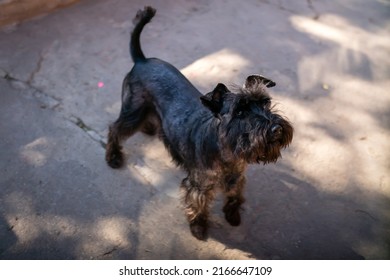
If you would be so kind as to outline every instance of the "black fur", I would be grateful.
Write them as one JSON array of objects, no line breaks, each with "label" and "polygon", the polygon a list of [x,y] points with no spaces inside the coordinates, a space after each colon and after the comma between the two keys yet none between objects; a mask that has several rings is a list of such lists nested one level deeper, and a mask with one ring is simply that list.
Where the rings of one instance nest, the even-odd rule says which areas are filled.
[{"label": "black fur", "polygon": [[181,187],[184,193],[183,198],[191,231],[198,239],[206,239],[209,206],[217,189],[224,191],[226,201],[223,209],[227,221],[234,226],[240,225],[241,220],[239,211],[241,205],[245,200],[242,194],[245,182],[245,170],[248,164],[261,162],[265,163],[274,162],[281,156],[280,151],[291,143],[293,135],[293,128],[287,120],[273,110],[270,97],[265,89],[276,85],[271,80],[259,75],[251,75],[246,79],[244,86],[233,93],[224,84],[218,84],[213,91],[203,95],[174,67],[166,62],[155,58],[145,58],[141,49],[139,37],[144,25],[148,23],[155,14],[155,10],[149,6],[137,13],[134,30],[131,37],[130,52],[135,64],[124,80],[122,94],[122,108],[118,119],[110,126],[106,154],[106,161],[112,168],[120,168],[124,163],[121,142],[138,131],[151,135],[157,135],[162,140],[176,163],[187,171],[188,175],[182,182]]}]

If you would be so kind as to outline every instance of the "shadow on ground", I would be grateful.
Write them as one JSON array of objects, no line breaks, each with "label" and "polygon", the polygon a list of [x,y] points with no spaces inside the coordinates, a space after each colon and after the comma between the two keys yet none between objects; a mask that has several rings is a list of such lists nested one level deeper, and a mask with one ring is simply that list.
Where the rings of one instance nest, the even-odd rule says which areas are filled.
[{"label": "shadow on ground", "polygon": [[[203,92],[207,92],[219,82],[240,84],[251,73],[263,74],[278,82],[272,94],[279,107],[294,124],[295,130],[294,142],[276,165],[251,166],[247,173],[246,202],[243,213],[243,225],[234,229],[223,220],[222,198],[218,197],[212,212],[210,234],[208,242],[197,241],[191,235],[180,204],[178,187],[184,174],[170,163],[170,158],[159,141],[137,135],[127,142],[128,165],[124,170],[111,170],[105,164],[102,143],[109,123],[116,119],[119,109],[121,79],[131,66],[127,48],[131,18],[137,9],[144,6],[143,1],[86,1],[46,17],[4,30],[0,34],[1,43],[0,70],[1,110],[0,141],[0,259],[345,259],[390,259],[389,126],[389,76],[387,3],[380,1],[359,1],[360,5],[339,1],[317,3],[284,1],[248,1],[237,6],[237,1],[183,1],[179,4],[175,1],[151,1],[159,12],[142,37],[145,53],[167,60],[180,69]],[[104,88],[96,87],[99,82],[104,82]]]}]

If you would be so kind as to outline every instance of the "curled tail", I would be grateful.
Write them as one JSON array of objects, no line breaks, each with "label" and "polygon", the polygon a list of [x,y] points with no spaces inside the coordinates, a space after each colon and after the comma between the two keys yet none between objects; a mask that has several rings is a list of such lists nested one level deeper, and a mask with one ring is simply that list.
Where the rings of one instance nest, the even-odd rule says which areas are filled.
[{"label": "curled tail", "polygon": [[140,35],[145,25],[151,21],[151,20],[154,16],[156,12],[157,11],[153,8],[149,6],[148,6],[143,9],[144,10],[139,10],[136,15],[135,19],[134,17],[133,24],[134,22],[135,26],[131,35],[130,46],[130,53],[132,58],[134,62],[145,60],[145,57],[142,51],[140,43]]}]

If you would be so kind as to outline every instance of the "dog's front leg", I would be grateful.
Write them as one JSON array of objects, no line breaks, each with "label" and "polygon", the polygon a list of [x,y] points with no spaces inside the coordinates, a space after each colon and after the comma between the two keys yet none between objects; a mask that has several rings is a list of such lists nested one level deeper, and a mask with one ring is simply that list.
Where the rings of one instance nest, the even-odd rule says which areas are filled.
[{"label": "dog's front leg", "polygon": [[231,226],[236,226],[240,225],[241,221],[240,211],[241,205],[245,202],[245,198],[243,196],[243,191],[246,179],[245,179],[244,175],[240,174],[236,176],[230,174],[225,177],[225,184],[224,188],[225,202],[223,209],[223,211],[225,214],[225,218]]}]

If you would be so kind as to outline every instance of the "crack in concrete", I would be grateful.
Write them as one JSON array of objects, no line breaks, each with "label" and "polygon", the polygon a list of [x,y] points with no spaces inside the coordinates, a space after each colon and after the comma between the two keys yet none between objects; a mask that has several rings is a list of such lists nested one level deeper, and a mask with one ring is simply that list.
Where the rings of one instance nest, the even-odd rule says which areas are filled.
[{"label": "crack in concrete", "polygon": [[[267,0],[260,0],[260,2],[261,2],[268,5],[273,6],[279,9],[290,13],[296,14],[299,12],[292,9],[285,7],[281,1],[279,1],[276,3],[272,3]],[[320,13],[318,12],[317,11],[314,6],[312,0],[306,0],[308,8],[314,13],[314,16],[311,17],[315,20],[316,20],[320,17]]]},{"label": "crack in concrete", "polygon": [[33,86],[27,82],[21,80],[13,76],[7,71],[3,69],[0,69],[1,77],[7,81],[8,81],[11,87],[18,90],[23,92],[23,94],[30,97],[35,99],[40,103],[40,107],[43,108],[55,109],[61,105],[61,100],[57,98],[51,96],[45,93],[39,89]]},{"label": "crack in concrete", "polygon": [[34,81],[35,77],[41,70],[43,62],[44,61],[46,56],[43,53],[45,52],[41,52],[40,57],[39,55],[39,60],[38,60],[36,68],[32,71],[26,83],[29,85],[32,85],[33,81]]},{"label": "crack in concrete", "polygon": [[[57,98],[51,96],[45,93],[32,85],[32,79],[35,77],[32,74],[27,82],[26,82],[14,77],[7,71],[3,69],[0,69],[0,76],[7,81],[8,81],[11,86],[12,87],[19,90],[23,92],[24,95],[31,97],[35,99],[40,103],[40,107],[44,109],[48,108],[54,110],[61,105],[61,100]],[[87,133],[89,137],[101,145],[105,149],[106,144],[104,138],[95,130],[89,126],[84,123],[84,121],[80,118],[72,115],[71,117],[65,115],[64,118],[69,121],[80,127],[83,131]],[[38,73],[41,66],[37,66],[39,67],[33,72]],[[44,58],[40,59],[43,61]],[[42,62],[38,63],[41,64]]]},{"label": "crack in concrete", "polygon": [[100,144],[103,149],[106,149],[106,142],[104,138],[95,130],[89,126],[85,124],[85,122],[80,118],[72,115],[71,117],[67,118],[67,120],[68,120],[83,130],[91,139]]},{"label": "crack in concrete", "polygon": [[41,70],[44,62],[52,49],[57,47],[59,43],[59,41],[57,40],[55,40],[46,48],[41,51],[39,55],[38,61],[35,68],[31,73],[29,76],[29,77],[26,82],[27,84],[32,85],[36,76]]},{"label": "crack in concrete", "polygon": [[260,2],[261,2],[268,5],[273,6],[281,10],[286,11],[290,13],[295,13],[295,11],[294,11],[283,6],[284,5],[280,3],[280,1],[277,2],[279,3],[271,3],[267,0],[260,0]]},{"label": "crack in concrete", "polygon": [[120,244],[115,246],[112,249],[106,252],[105,252],[97,257],[98,258],[106,257],[113,254],[116,251],[120,250]]},{"label": "crack in concrete", "polygon": [[0,69],[1,77],[8,81],[12,81],[17,80],[17,79],[11,76],[9,72],[3,69]]},{"label": "crack in concrete", "polygon": [[[82,118],[73,115],[69,116],[56,109],[61,105],[61,100],[51,96],[34,87],[32,84],[32,81],[35,75],[31,75],[28,82],[23,81],[17,78],[12,76],[9,72],[5,70],[0,68],[0,78],[2,78],[9,82],[10,86],[14,88],[21,91],[23,95],[27,96],[36,100],[40,103],[40,107],[44,109],[48,108],[60,113],[65,120],[70,122],[77,126],[84,132],[94,141],[98,143],[104,149],[106,149],[106,139],[98,133],[98,131],[94,129],[83,121]],[[133,169],[139,176],[143,178],[148,185],[152,188],[153,195],[157,190],[153,183],[149,180],[147,176],[138,170],[134,164]],[[38,66],[34,72],[38,73],[41,66]]]},{"label": "crack in concrete", "polygon": [[376,218],[368,212],[360,209],[356,209],[355,212],[356,213],[360,213],[364,214],[370,218],[374,221],[378,221],[378,219]]},{"label": "crack in concrete", "polygon": [[314,16],[312,18],[315,20],[319,19],[320,15],[315,8],[313,4],[312,0],[307,0],[307,3],[309,8],[314,14]]}]

